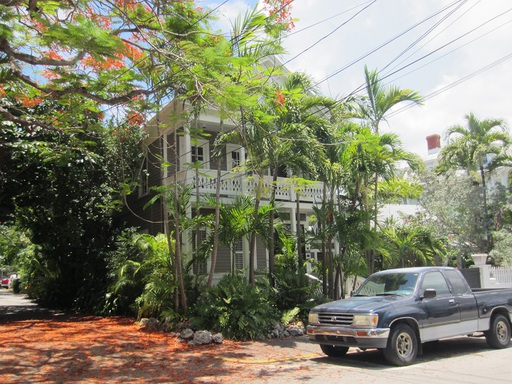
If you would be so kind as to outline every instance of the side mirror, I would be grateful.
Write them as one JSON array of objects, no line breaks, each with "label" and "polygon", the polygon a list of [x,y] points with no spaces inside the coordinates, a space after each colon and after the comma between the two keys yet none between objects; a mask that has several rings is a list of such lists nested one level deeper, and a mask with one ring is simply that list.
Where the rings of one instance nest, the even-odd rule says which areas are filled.
[{"label": "side mirror", "polygon": [[435,298],[437,295],[436,290],[432,288],[427,288],[429,289],[425,289],[424,294],[423,292],[422,298],[427,299]]}]

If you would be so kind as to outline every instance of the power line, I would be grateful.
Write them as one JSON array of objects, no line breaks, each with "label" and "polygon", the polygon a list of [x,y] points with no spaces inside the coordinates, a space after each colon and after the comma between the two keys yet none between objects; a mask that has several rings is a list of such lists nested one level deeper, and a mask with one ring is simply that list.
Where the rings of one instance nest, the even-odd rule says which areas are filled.
[{"label": "power line", "polygon": [[294,35],[305,31],[309,29],[324,23],[346,13],[350,12],[352,10],[360,7],[371,2],[373,0],[370,0],[360,4],[341,12],[327,18],[298,30],[294,31],[285,36],[289,37]]},{"label": "power line", "polygon": [[[448,46],[461,39],[465,37],[500,17],[512,11],[512,8],[511,8],[495,16],[476,27],[448,42],[430,52],[411,62],[399,68],[380,78],[379,77],[379,82],[405,69],[426,58]],[[363,89],[367,85],[364,83],[358,87],[350,93],[347,97],[352,96]]]},{"label": "power line", "polygon": [[297,58],[309,50],[334,33],[349,22],[376,2],[378,0],[373,0],[373,1],[355,14],[346,21],[337,26],[336,28],[327,34],[322,37],[310,46],[299,53],[282,64],[285,65]]},{"label": "power line", "polygon": [[451,26],[456,22],[462,17],[465,15],[477,5],[482,0],[478,0],[475,4],[472,5],[469,9],[464,12],[452,22],[447,26],[440,31],[433,37],[412,53],[401,61],[394,67],[393,66],[392,70],[394,69],[401,64],[411,57],[416,53],[422,48],[426,46],[428,43],[432,41],[443,32]]},{"label": "power line", "polygon": [[[428,100],[440,94],[445,92],[454,87],[472,78],[512,58],[512,53],[509,53],[501,58],[467,75],[460,79],[449,84],[448,85],[433,92],[424,97],[424,100]],[[407,105],[390,113],[388,116],[390,117],[400,113],[411,108],[416,105]]]},{"label": "power line", "polygon": [[383,68],[380,70],[383,71],[407,52],[411,49],[422,40],[426,37],[439,26],[451,16],[467,2],[467,0],[465,0],[458,5],[455,9],[451,10],[448,14],[444,16],[417,39],[406,48],[400,53]]},{"label": "power line", "polygon": [[[417,71],[420,69],[425,67],[433,63],[462,48],[478,40],[495,31],[512,22],[512,19],[511,19],[487,32],[454,49],[428,62],[423,65],[416,68],[394,79],[395,80],[399,79]],[[385,84],[387,85],[391,84],[392,80]]]},{"label": "power line", "polygon": [[344,71],[382,48],[401,37],[415,28],[447,10],[462,0],[457,0],[431,15],[424,19],[401,32],[397,35],[388,40],[356,59],[337,70],[323,79],[315,83],[314,86],[315,87],[324,82]]}]

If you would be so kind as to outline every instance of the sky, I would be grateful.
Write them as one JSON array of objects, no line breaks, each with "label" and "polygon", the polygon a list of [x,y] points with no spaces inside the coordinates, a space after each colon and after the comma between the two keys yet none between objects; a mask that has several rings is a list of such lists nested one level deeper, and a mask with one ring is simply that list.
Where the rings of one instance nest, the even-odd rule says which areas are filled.
[{"label": "sky", "polygon": [[[364,90],[359,91],[364,83],[364,67],[377,70],[384,84],[417,91],[426,99],[421,107],[401,104],[390,111],[386,122],[381,123],[380,131],[397,133],[405,149],[427,158],[426,136],[439,133],[445,145],[445,132],[450,126],[466,124],[464,116],[472,112],[480,119],[503,118],[512,130],[512,1],[505,0],[294,0],[291,5],[296,27],[282,40],[287,53],[280,58],[289,70],[306,73],[311,77],[323,95],[340,99],[352,93],[364,94]],[[195,0],[198,5],[215,10],[221,29],[228,31],[232,22],[239,15],[256,4],[257,0]]]}]

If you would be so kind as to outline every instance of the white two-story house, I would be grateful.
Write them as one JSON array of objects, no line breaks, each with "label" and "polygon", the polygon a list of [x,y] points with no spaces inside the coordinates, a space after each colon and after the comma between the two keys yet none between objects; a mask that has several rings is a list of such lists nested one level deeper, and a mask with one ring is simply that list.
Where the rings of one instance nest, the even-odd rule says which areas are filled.
[{"label": "white two-story house", "polygon": [[[154,235],[164,232],[164,210],[162,204],[156,204],[143,208],[155,194],[151,187],[163,185],[172,185],[175,180],[192,187],[191,210],[187,213],[192,217],[197,214],[196,210],[197,202],[207,195],[215,195],[217,182],[217,161],[211,161],[214,140],[220,132],[235,129],[234,125],[228,121],[221,121],[217,112],[212,110],[201,113],[194,125],[200,128],[205,135],[199,139],[191,134],[191,122],[185,122],[176,118],[186,107],[182,103],[170,102],[147,124],[148,136],[143,145],[146,156],[140,170],[141,179],[138,191],[128,199],[129,219],[129,224],[139,227],[141,231]],[[312,205],[321,203],[323,192],[323,184],[318,181],[300,189],[298,194],[292,184],[292,179],[285,174],[279,174],[276,192],[276,204],[278,208],[280,220],[295,233],[298,219],[302,228],[307,228],[309,216],[313,214]],[[220,192],[222,204],[229,205],[237,195],[244,193],[254,194],[259,176],[246,174],[239,165],[246,159],[245,148],[235,144],[226,144],[222,152]],[[249,265],[249,240],[245,238],[239,240],[233,249],[224,245],[219,247],[215,271],[215,280],[237,269],[246,269]],[[256,247],[254,265],[257,272],[268,272],[268,252],[262,239],[258,237]],[[263,177],[264,189],[261,204],[269,204],[272,176],[268,171]],[[189,240],[191,234],[183,234],[183,254],[190,258],[194,251],[194,242]],[[303,256],[318,259],[321,251],[308,249],[304,247],[301,251]],[[205,274],[210,271],[211,263],[209,259],[206,263],[195,269],[194,273]],[[201,208],[200,214],[214,213],[214,207]],[[200,163],[199,170],[191,166]],[[199,233],[204,237],[207,233]],[[300,212],[297,216],[297,206]]]}]

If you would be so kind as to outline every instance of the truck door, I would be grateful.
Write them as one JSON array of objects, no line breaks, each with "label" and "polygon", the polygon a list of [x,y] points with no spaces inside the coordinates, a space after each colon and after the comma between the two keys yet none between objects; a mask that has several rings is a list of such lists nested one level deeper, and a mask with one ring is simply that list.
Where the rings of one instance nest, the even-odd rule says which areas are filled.
[{"label": "truck door", "polygon": [[458,303],[460,314],[460,327],[459,325],[460,334],[465,333],[471,333],[478,329],[478,311],[476,299],[469,286],[462,275],[457,270],[445,270],[444,273],[448,280],[457,303]]},{"label": "truck door", "polygon": [[423,297],[424,293],[426,289],[436,289],[436,297],[432,298],[422,298],[419,305],[423,313],[420,322],[420,331],[422,342],[436,340],[455,335],[460,334],[457,329],[460,321],[460,316],[458,303],[453,295],[443,274],[439,271],[426,272],[423,278],[420,287],[420,297]]}]

